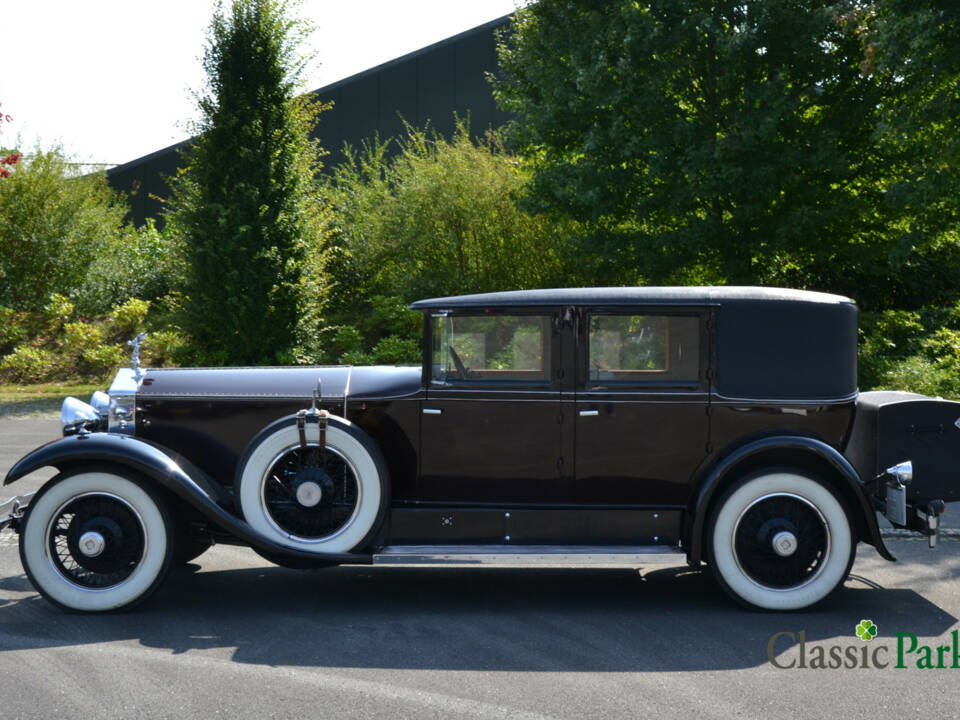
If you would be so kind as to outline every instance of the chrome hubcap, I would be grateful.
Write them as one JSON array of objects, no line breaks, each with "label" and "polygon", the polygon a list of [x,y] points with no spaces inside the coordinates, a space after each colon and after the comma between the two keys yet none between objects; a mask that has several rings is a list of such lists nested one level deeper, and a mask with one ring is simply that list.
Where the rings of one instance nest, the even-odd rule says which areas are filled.
[{"label": "chrome hubcap", "polygon": [[308,507],[313,507],[319,504],[322,498],[323,493],[320,485],[316,482],[308,481],[300,483],[296,490],[296,499],[301,506]]},{"label": "chrome hubcap", "polygon": [[788,531],[780,531],[772,538],[772,546],[774,551],[781,557],[787,557],[792,555],[797,549],[798,544],[795,535]]},{"label": "chrome hubcap", "polygon": [[100,533],[91,531],[83,534],[80,538],[78,544],[79,549],[82,554],[87,557],[97,557],[102,553],[105,547],[105,539]]}]

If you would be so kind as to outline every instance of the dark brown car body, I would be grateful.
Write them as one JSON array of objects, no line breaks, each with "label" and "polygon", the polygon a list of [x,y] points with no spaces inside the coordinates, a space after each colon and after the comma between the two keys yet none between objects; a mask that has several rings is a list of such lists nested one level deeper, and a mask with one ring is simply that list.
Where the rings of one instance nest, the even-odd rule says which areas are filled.
[{"label": "dark brown car body", "polygon": [[[123,434],[82,432],[38,449],[15,466],[5,480],[9,483],[41,466],[109,461],[143,473],[179,499],[194,532],[220,541],[248,544],[281,563],[310,564],[365,562],[391,547],[662,547],[681,553],[694,566],[704,559],[704,534],[712,503],[731,483],[762,468],[790,467],[825,479],[849,510],[855,536],[891,560],[878,531],[877,511],[885,509],[884,467],[907,459],[919,465],[903,526],[926,532],[930,528],[917,512],[938,498],[955,499],[954,469],[960,457],[953,422],[960,404],[903,394],[857,394],[857,309],[847,298],[808,292],[754,288],[604,288],[506,292],[425,300],[411,306],[424,312],[424,360],[421,367],[149,369],[137,383],[135,424]],[[244,451],[267,425],[309,407],[319,380],[319,407],[352,423],[382,451],[388,471],[388,492],[379,525],[364,546],[342,553],[312,553],[282,547],[250,530],[232,496]],[[544,374],[534,379],[460,376],[437,381],[437,318],[499,317],[537,317],[544,328]],[[604,380],[589,367],[592,319],[625,315],[664,318],[686,332],[670,372],[624,375],[626,380]]]}]

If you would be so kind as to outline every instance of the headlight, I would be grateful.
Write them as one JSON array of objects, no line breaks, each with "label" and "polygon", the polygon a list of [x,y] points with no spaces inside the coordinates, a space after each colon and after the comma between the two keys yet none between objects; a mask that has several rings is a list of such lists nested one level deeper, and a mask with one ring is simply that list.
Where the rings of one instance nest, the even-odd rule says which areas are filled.
[{"label": "headlight", "polygon": [[100,417],[104,419],[108,418],[110,409],[110,397],[108,393],[98,390],[93,393],[89,404],[96,410]]},{"label": "headlight", "polygon": [[76,434],[82,430],[85,431],[96,430],[100,422],[100,416],[95,408],[73,397],[67,397],[63,402],[61,410],[61,419],[62,431],[64,436]]},{"label": "headlight", "polygon": [[109,390],[109,418],[108,427],[109,431],[128,434],[134,434],[135,430],[136,402],[136,394],[139,383],[134,371],[130,369],[120,369],[117,374]]}]

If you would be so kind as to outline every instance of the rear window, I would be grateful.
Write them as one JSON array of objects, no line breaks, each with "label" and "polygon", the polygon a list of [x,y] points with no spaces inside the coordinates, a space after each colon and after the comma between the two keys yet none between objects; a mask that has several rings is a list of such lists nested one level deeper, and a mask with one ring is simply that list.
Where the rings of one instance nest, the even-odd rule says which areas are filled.
[{"label": "rear window", "polygon": [[693,382],[699,380],[699,316],[599,314],[591,314],[589,318],[588,357],[588,381],[592,384],[664,382],[668,381]]}]

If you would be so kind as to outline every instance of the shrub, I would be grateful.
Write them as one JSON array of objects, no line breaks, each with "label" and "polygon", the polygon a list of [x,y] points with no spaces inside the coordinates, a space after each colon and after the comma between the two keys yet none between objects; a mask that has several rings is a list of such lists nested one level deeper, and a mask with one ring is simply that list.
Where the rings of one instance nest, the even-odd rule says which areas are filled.
[{"label": "shrub", "polygon": [[104,172],[76,178],[63,151],[57,148],[48,151],[38,150],[25,156],[14,174],[0,182],[0,304],[20,310],[40,310],[53,292],[69,295],[81,284],[92,259],[96,257],[104,243],[120,234],[127,208],[109,187]]},{"label": "shrub", "polygon": [[28,313],[15,311],[11,308],[0,306],[0,356],[4,355],[31,335],[30,320]]},{"label": "shrub", "polygon": [[56,356],[49,350],[31,344],[18,346],[13,352],[0,359],[0,376],[6,382],[34,383],[43,382],[54,378],[58,373],[58,366]]},{"label": "shrub", "polygon": [[421,360],[421,345],[417,340],[395,336],[388,336],[381,339],[369,352],[355,351],[347,351],[342,358],[342,362],[355,365],[374,365],[381,364],[392,365],[419,364]]},{"label": "shrub", "polygon": [[891,311],[861,314],[859,364],[861,389],[890,389],[911,391],[929,395],[960,398],[960,305],[946,308],[924,308],[914,311]]},{"label": "shrub", "polygon": [[60,294],[54,293],[50,298],[48,303],[43,307],[43,316],[46,321],[48,332],[55,333],[60,330],[71,317],[73,317],[75,308],[68,298]]},{"label": "shrub", "polygon": [[411,347],[418,345],[422,330],[422,314],[406,309],[409,302],[424,297],[510,289],[571,285],[592,280],[593,263],[576,249],[577,224],[522,212],[515,203],[530,175],[524,160],[508,154],[493,131],[479,142],[471,139],[466,121],[459,121],[452,140],[410,126],[393,155],[388,154],[389,142],[372,141],[359,152],[346,148],[347,161],[336,169],[333,182],[324,190],[335,211],[335,234],[324,261],[328,284],[322,314],[328,326],[353,328],[360,337],[360,347],[356,347],[356,336],[337,331],[321,333],[321,355],[325,361],[366,362],[410,362],[416,359]]},{"label": "shrub", "polygon": [[151,218],[138,231],[128,227],[120,234],[106,238],[97,256],[90,265],[82,283],[74,295],[78,309],[87,314],[101,314],[131,298],[156,300],[170,293],[183,273],[182,261],[175,236],[170,232],[159,232]]},{"label": "shrub", "polygon": [[102,328],[91,323],[79,322],[77,323],[67,323],[64,327],[65,334],[62,345],[62,356],[73,374],[82,377],[100,378],[123,362],[124,352],[123,346],[107,343]]},{"label": "shrub", "polygon": [[183,360],[188,360],[191,350],[182,334],[178,330],[168,329],[149,333],[141,348],[141,362],[144,366],[153,367],[166,367],[184,364]]},{"label": "shrub", "polygon": [[125,340],[130,339],[146,329],[147,316],[151,305],[151,301],[131,298],[124,302],[114,307],[111,313],[111,334]]}]

